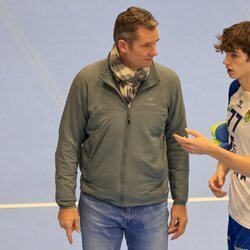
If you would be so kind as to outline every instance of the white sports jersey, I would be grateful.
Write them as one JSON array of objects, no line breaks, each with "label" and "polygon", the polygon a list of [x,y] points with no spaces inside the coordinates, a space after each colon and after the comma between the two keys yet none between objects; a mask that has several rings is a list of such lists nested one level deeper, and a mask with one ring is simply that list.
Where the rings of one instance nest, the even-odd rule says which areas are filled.
[{"label": "white sports jersey", "polygon": [[[227,118],[229,130],[229,134],[230,140],[232,144],[232,151],[240,155],[250,155],[250,92],[245,91],[240,87],[238,91],[231,97],[227,112]],[[241,225],[249,229],[250,229],[250,178],[243,175],[235,171],[231,170],[230,173],[231,177],[229,197],[229,214]]]}]

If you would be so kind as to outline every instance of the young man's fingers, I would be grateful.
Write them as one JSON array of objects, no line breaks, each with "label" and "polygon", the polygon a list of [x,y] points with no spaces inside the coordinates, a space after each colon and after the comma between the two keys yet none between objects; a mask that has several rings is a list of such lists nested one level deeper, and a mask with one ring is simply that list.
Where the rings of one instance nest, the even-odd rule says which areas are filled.
[{"label": "young man's fingers", "polygon": [[202,135],[198,132],[198,131],[187,128],[185,128],[185,131],[189,134],[195,137],[200,136]]}]

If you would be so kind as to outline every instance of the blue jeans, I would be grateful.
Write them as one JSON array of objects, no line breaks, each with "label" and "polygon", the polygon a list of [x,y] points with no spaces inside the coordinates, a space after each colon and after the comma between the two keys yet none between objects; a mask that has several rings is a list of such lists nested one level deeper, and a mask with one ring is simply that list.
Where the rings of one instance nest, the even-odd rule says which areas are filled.
[{"label": "blue jeans", "polygon": [[83,250],[120,250],[123,237],[125,235],[127,245],[129,250],[168,250],[168,234],[167,230],[168,224],[168,216],[167,201],[159,204],[153,205],[130,207],[121,207],[115,206],[107,202],[102,201],[91,196],[81,193],[79,204],[79,209],[81,228]]}]

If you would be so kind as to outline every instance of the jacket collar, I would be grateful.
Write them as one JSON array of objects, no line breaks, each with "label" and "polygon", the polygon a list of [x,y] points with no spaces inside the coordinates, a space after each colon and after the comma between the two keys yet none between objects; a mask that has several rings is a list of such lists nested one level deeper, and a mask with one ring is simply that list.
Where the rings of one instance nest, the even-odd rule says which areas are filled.
[{"label": "jacket collar", "polygon": [[[154,62],[152,62],[152,64],[150,68],[150,73],[148,77],[143,83],[140,88],[141,90],[144,89],[151,87],[158,84],[160,81],[160,79],[155,66]],[[107,59],[105,60],[104,69],[101,75],[101,78],[104,82],[106,84],[117,90],[118,90],[116,83],[108,64],[108,60]]]}]

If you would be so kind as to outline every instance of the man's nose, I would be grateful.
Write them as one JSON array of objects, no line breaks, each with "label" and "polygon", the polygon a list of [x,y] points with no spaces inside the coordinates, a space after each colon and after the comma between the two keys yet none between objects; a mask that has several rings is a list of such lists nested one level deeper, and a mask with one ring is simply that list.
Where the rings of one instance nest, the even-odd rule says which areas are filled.
[{"label": "man's nose", "polygon": [[150,52],[150,56],[152,56],[153,57],[158,55],[158,50],[157,52],[156,46],[155,48],[154,46]]}]

